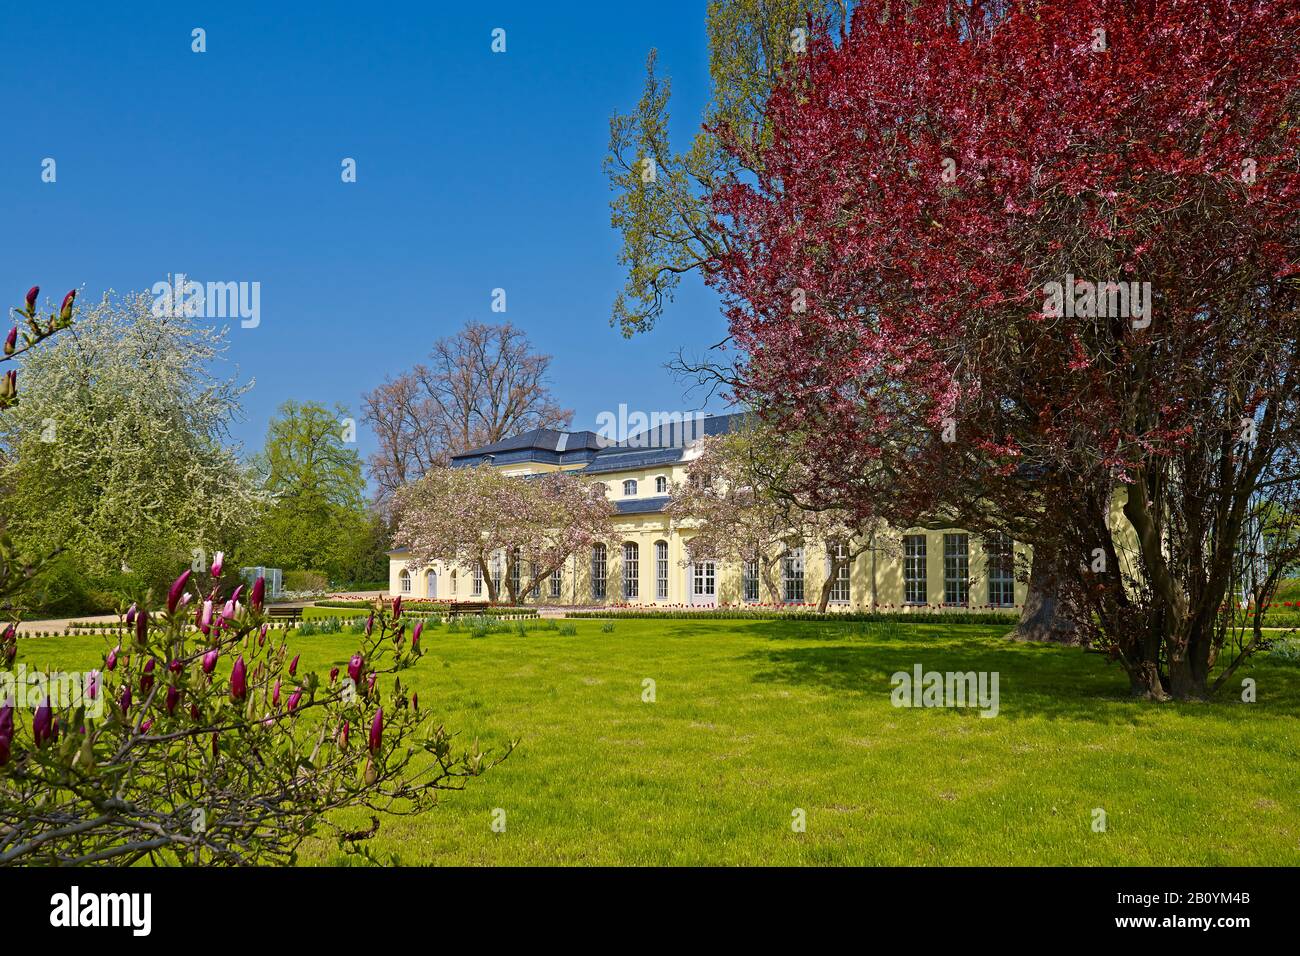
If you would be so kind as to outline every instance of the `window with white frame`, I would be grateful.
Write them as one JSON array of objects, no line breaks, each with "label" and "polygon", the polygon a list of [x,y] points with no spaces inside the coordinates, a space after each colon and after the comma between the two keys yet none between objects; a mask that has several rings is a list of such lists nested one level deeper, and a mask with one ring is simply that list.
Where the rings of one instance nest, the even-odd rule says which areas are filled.
[{"label": "window with white frame", "polygon": [[591,594],[593,600],[602,601],[606,599],[607,593],[607,550],[605,544],[599,543],[593,546],[591,561]]},{"label": "window with white frame", "polygon": [[631,600],[639,598],[639,548],[637,544],[626,541],[623,545],[623,594],[624,600]]},{"label": "window with white frame", "polygon": [[403,569],[399,575],[399,585],[401,593],[411,593],[411,577],[409,570]]},{"label": "window with white frame", "polygon": [[629,479],[623,482],[623,492],[624,496],[635,496],[637,493],[637,481]]},{"label": "window with white frame", "polygon": [[848,549],[846,543],[838,540],[830,545],[831,552],[835,560],[844,562],[837,567],[828,600],[835,603],[849,603],[851,598],[850,583],[851,568],[848,560]]},{"label": "window with white frame", "polygon": [[904,601],[908,604],[928,604],[927,557],[926,535],[922,534],[913,534],[904,536]]},{"label": "window with white frame", "polygon": [[742,600],[749,603],[758,602],[760,597],[759,576],[759,564],[757,560],[744,561],[742,568]]},{"label": "window with white frame", "polygon": [[969,536],[961,533],[944,534],[944,603],[951,605],[967,605],[969,601]]},{"label": "window with white frame", "polygon": [[557,567],[550,577],[550,586],[549,593],[551,598],[560,598],[562,594],[562,569]]},{"label": "window with white frame", "polygon": [[987,563],[988,593],[988,604],[995,606],[1014,606],[1014,561],[1013,542],[1008,534],[995,534],[985,538],[985,547]]},{"label": "window with white frame", "polygon": [[503,570],[502,565],[502,555],[498,552],[493,559],[492,574],[493,590],[499,600],[501,595],[502,575]]},{"label": "window with white frame", "polygon": [[472,582],[472,596],[481,596],[483,592],[484,577],[482,567],[480,563],[476,563],[473,567]]},{"label": "window with white frame", "polygon": [[656,484],[656,493],[661,495],[667,493],[668,489],[668,480],[666,476],[657,476],[655,480]]},{"label": "window with white frame", "polygon": [[520,555],[520,551],[517,547],[513,553],[510,563],[510,576],[512,592],[517,595],[519,595],[521,583],[521,569],[522,561]]},{"label": "window with white frame", "polygon": [[804,602],[804,562],[803,547],[787,550],[782,560],[783,594],[785,602],[790,603]]},{"label": "window with white frame", "polygon": [[656,599],[663,600],[668,599],[669,577],[669,554],[667,542],[659,541],[655,543],[656,579]]}]

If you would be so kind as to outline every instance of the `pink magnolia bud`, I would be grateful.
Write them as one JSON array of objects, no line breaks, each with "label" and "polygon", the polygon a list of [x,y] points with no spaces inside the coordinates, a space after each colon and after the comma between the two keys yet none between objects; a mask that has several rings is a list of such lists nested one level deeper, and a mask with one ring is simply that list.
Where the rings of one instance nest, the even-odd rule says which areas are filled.
[{"label": "pink magnolia bud", "polygon": [[383,730],[383,711],[381,706],[377,711],[371,725],[369,734],[368,745],[371,753],[377,753],[381,747]]},{"label": "pink magnolia bud", "polygon": [[339,673],[339,668],[336,666],[332,667],[329,673],[329,680],[332,685],[337,680]]},{"label": "pink magnolia bud", "polygon": [[147,734],[151,729],[153,723],[151,719],[147,719],[140,725],[139,732],[141,734]]},{"label": "pink magnolia bud", "polygon": [[100,672],[95,669],[88,673],[86,680],[85,691],[87,699],[93,700],[97,698],[99,692]]},{"label": "pink magnolia bud", "polygon": [[11,753],[12,741],[14,733],[13,715],[14,707],[6,703],[0,707],[0,767],[9,761]]},{"label": "pink magnolia bud", "polygon": [[348,745],[349,735],[349,723],[345,721],[343,722],[339,735],[339,744],[341,749],[346,749]]},{"label": "pink magnolia bud", "polygon": [[413,692],[411,699],[411,705],[414,710],[418,711],[419,707],[418,692]]},{"label": "pink magnolia bud", "polygon": [[75,289],[68,291],[61,306],[60,314],[60,318],[66,320],[71,319],[72,315],[73,304],[77,293]]},{"label": "pink magnolia bud", "polygon": [[253,584],[250,596],[250,602],[254,609],[260,611],[263,606],[265,590],[265,581],[264,576],[259,576]]},{"label": "pink magnolia bud", "polygon": [[136,635],[137,641],[141,646],[145,646],[147,642],[149,619],[148,611],[140,610],[137,615],[136,620]]},{"label": "pink magnolia bud", "polygon": [[180,689],[174,686],[169,686],[165,698],[165,710],[168,716],[172,716],[180,700],[181,694]]},{"label": "pink magnolia bud", "polygon": [[154,679],[153,672],[155,668],[155,660],[151,658],[145,664],[140,680],[140,689],[142,696],[147,696],[154,683]]},{"label": "pink magnolia bud", "polygon": [[192,702],[190,708],[190,715],[192,720],[196,722],[200,721],[200,712],[197,703]]},{"label": "pink magnolia bud", "polygon": [[32,726],[34,739],[37,746],[41,747],[55,735],[55,727],[50,698],[47,696],[45,700],[38,708],[33,717]]},{"label": "pink magnolia bud", "polygon": [[167,600],[167,608],[169,613],[173,613],[176,611],[180,598],[191,575],[191,571],[187,569],[176,579],[170,587]]},{"label": "pink magnolia bud", "polygon": [[174,674],[179,674],[184,668],[183,663],[178,659],[173,659],[168,666],[169,671]]},{"label": "pink magnolia bud", "polygon": [[211,573],[214,578],[219,578],[222,572],[224,560],[224,552],[218,551],[214,556],[211,566]]},{"label": "pink magnolia bud", "polygon": [[234,600],[228,600],[224,605],[221,614],[223,622],[233,620],[236,615],[236,608]]},{"label": "pink magnolia bud", "polygon": [[290,696],[287,702],[287,710],[290,712],[294,712],[301,699],[303,692],[301,688],[297,688]]},{"label": "pink magnolia bud", "polygon": [[232,593],[230,600],[237,606],[244,590],[244,584],[239,584]]},{"label": "pink magnolia bud", "polygon": [[197,611],[197,624],[200,630],[206,635],[210,633],[213,615],[213,602],[206,599]]},{"label": "pink magnolia bud", "polygon": [[422,620],[417,622],[414,628],[412,636],[412,651],[418,650],[420,638],[423,630],[424,623]]},{"label": "pink magnolia bud", "polygon": [[134,602],[128,609],[125,615],[125,625],[129,628],[134,626],[137,610],[137,606]]},{"label": "pink magnolia bud", "polygon": [[296,671],[299,661],[300,655],[296,655],[289,665],[288,672],[290,676],[296,676]]},{"label": "pink magnolia bud", "polygon": [[354,684],[359,684],[364,667],[364,658],[360,652],[356,652],[349,661],[347,672]]},{"label": "pink magnolia bud", "polygon": [[212,649],[203,655],[200,663],[204,674],[211,674],[218,660],[219,652],[217,649]]},{"label": "pink magnolia bud", "polygon": [[237,701],[243,700],[247,691],[247,669],[242,654],[237,660],[232,670],[230,681],[230,693],[232,698]]},{"label": "pink magnolia bud", "polygon": [[4,355],[12,355],[16,349],[18,330],[18,326],[13,326],[7,336],[4,345]]},{"label": "pink magnolia bud", "polygon": [[367,677],[367,696],[374,691],[376,684],[376,674],[370,673]]},{"label": "pink magnolia bud", "polygon": [[364,632],[367,637],[371,634],[374,622],[374,615],[372,611],[368,617],[367,621],[364,628]]},{"label": "pink magnolia bud", "polygon": [[132,694],[130,686],[125,686],[120,698],[120,704],[123,714],[127,713],[131,706],[132,700]]},{"label": "pink magnolia bud", "polygon": [[281,682],[278,678],[273,686],[272,701],[272,707],[279,707]]},{"label": "pink magnolia bud", "polygon": [[40,291],[38,286],[33,286],[28,291],[25,298],[26,307],[29,313],[35,308],[35,304]]},{"label": "pink magnolia bud", "polygon": [[107,670],[112,671],[116,668],[120,651],[120,645],[114,648],[107,657],[105,664]]},{"label": "pink magnolia bud", "polygon": [[400,618],[402,609],[402,599],[400,595],[394,598],[392,606],[392,616],[395,621]]}]

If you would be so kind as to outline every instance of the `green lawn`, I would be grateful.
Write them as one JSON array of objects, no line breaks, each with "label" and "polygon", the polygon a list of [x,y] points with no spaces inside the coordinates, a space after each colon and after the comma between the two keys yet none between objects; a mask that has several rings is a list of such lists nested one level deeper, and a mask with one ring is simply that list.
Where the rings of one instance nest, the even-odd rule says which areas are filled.
[{"label": "green lawn", "polygon": [[[423,642],[428,655],[410,675],[424,706],[443,715],[448,726],[491,746],[519,736],[522,745],[505,763],[420,818],[387,818],[372,845],[408,864],[1295,864],[1300,862],[1300,808],[1296,794],[1300,665],[1262,658],[1246,674],[1258,683],[1258,702],[1159,706],[1128,701],[1121,671],[1077,650],[1004,642],[999,627],[944,624],[888,627],[760,621],[628,621],[603,634],[599,621],[578,621],[576,637],[545,630],[474,637],[430,625]],[[893,708],[889,675],[918,663],[927,669],[999,671],[1001,711],[990,720],[972,711]],[[25,661],[87,668],[104,638],[88,636],[24,641]],[[304,665],[321,670],[347,661],[356,640],[345,635],[297,639]],[[311,845],[303,862],[341,862],[334,844]],[[1101,807],[1108,815],[1106,833],[1092,832],[1092,810]],[[491,831],[493,808],[506,810],[506,832]],[[793,809],[806,811],[806,833],[791,831]],[[656,681],[656,702],[641,701],[645,677]]]}]

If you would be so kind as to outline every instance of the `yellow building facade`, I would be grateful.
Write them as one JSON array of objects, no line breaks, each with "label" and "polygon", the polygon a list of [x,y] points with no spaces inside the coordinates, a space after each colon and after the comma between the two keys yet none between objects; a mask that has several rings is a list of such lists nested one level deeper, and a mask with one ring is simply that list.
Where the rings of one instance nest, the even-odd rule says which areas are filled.
[{"label": "yellow building facade", "polygon": [[[695,427],[657,429],[648,439],[606,446],[594,433],[539,430],[456,456],[452,466],[469,467],[487,463],[507,474],[523,476],[557,470],[576,471],[602,484],[616,510],[614,543],[571,556],[556,579],[544,581],[525,603],[568,607],[622,605],[672,607],[697,606],[772,606],[771,595],[752,567],[722,562],[689,563],[685,546],[692,530],[673,526],[664,510],[673,484],[686,482],[695,434],[721,434],[739,426],[742,415],[708,416]],[[875,551],[860,556],[835,584],[828,607],[832,610],[921,610],[938,608],[1013,609],[1023,605],[1027,585],[1016,579],[1015,567],[1023,566],[1024,551],[1006,541],[989,541],[960,529],[916,529],[888,531]],[[390,552],[390,593],[418,599],[486,601],[489,589],[477,570],[438,562],[428,567],[416,566],[404,550]],[[825,542],[808,542],[782,556],[775,576],[781,605],[817,604],[830,567]],[[501,555],[492,569],[499,579],[506,565]]]}]

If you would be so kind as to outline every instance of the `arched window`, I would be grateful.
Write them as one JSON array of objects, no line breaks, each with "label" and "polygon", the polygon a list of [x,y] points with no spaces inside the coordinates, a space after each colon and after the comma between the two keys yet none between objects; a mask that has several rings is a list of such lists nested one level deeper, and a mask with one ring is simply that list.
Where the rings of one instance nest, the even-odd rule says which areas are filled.
[{"label": "arched window", "polygon": [[668,597],[669,568],[668,547],[665,541],[656,541],[655,549],[656,599],[665,601]]},{"label": "arched window", "polygon": [[411,589],[411,576],[409,570],[403,569],[399,574],[399,585],[401,593],[410,593]]},{"label": "arched window", "polygon": [[668,481],[667,476],[656,476],[655,482],[656,488],[656,493],[662,495],[668,493]]},{"label": "arched window", "polygon": [[591,562],[591,593],[593,601],[605,601],[607,594],[607,550],[605,544],[599,543],[593,546]]},{"label": "arched window", "polygon": [[637,544],[627,541],[623,546],[623,596],[625,600],[631,600],[639,598],[639,548]]},{"label": "arched window", "polygon": [[435,570],[430,569],[426,571],[426,597],[429,599],[437,599],[438,595],[438,576]]},{"label": "arched window", "polygon": [[629,479],[623,482],[623,492],[624,496],[635,496],[637,493],[637,481]]}]

